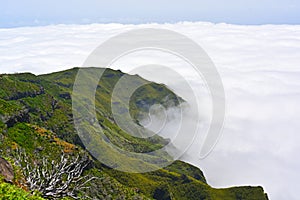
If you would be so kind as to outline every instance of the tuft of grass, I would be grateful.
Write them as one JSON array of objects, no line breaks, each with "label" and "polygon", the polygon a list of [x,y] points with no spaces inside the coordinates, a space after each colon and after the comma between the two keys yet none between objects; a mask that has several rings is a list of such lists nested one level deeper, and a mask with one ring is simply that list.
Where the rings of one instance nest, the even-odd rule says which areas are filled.
[{"label": "tuft of grass", "polygon": [[14,185],[7,183],[4,182],[0,176],[0,200],[44,200],[38,193],[34,193],[32,194]]}]

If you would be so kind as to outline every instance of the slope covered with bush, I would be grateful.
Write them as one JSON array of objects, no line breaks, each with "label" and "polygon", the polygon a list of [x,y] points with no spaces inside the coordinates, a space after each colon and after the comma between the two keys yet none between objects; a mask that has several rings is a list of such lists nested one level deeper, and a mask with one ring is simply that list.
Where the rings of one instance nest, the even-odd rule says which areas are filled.
[{"label": "slope covered with bush", "polygon": [[[195,167],[181,161],[176,161],[166,168],[142,174],[121,172],[110,168],[101,163],[88,154],[76,132],[73,121],[72,104],[72,89],[79,68],[38,76],[29,73],[8,75],[6,74],[0,75],[0,142],[1,156],[9,160],[15,167],[15,180],[11,183],[0,182],[0,199],[6,199],[7,195],[15,199],[37,199],[48,196],[35,190],[31,191],[27,176],[30,176],[23,165],[21,157],[25,155],[26,162],[33,166],[26,167],[32,170],[39,166],[46,169],[51,168],[52,163],[59,163],[62,154],[68,156],[70,162],[78,157],[87,156],[89,163],[82,172],[82,176],[93,177],[82,190],[76,192],[76,197],[84,199],[91,197],[98,199],[193,199],[232,200],[236,199],[253,200],[263,200],[267,199],[262,187],[239,187],[224,189],[214,189],[207,184],[202,171]],[[127,76],[137,82],[146,82],[141,77],[125,74],[119,71],[90,68],[88,70],[104,70],[104,74],[99,82],[95,96],[95,102],[97,114],[97,119],[108,139],[115,145],[128,151],[139,152],[150,152],[158,149],[165,145],[168,141],[158,136],[145,139],[134,137],[118,127],[113,117],[111,109],[111,99],[114,86],[121,77]],[[141,114],[147,111],[151,105],[158,103],[168,106],[180,104],[183,100],[163,85],[149,82],[146,85],[138,89],[130,99],[130,114],[136,121]],[[163,159],[172,159],[167,155],[163,155]],[[69,187],[74,188],[77,184],[73,182]],[[62,176],[62,181],[67,181],[68,177]],[[37,192],[41,197],[32,194]],[[121,101],[116,103],[125,103]]]}]

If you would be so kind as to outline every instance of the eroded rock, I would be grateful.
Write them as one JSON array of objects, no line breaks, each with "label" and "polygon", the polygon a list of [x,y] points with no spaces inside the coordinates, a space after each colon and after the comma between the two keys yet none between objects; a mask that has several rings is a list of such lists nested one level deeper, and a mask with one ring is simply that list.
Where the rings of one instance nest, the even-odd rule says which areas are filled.
[{"label": "eroded rock", "polygon": [[0,175],[2,175],[3,176],[5,181],[8,182],[12,182],[14,178],[14,171],[12,165],[7,161],[3,158],[0,157]]}]

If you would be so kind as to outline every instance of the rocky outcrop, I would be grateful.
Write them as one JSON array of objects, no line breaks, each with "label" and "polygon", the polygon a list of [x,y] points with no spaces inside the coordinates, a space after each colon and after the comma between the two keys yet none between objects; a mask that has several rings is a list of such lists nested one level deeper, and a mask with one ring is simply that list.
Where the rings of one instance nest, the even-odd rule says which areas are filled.
[{"label": "rocky outcrop", "polygon": [[6,124],[8,128],[12,127],[17,123],[21,122],[22,124],[22,122],[29,123],[30,120],[29,111],[28,109],[23,109],[12,115],[0,116],[0,120],[1,120]]},{"label": "rocky outcrop", "polygon": [[3,158],[0,157],[0,175],[3,176],[5,181],[8,182],[12,182],[14,178],[14,171],[12,165],[7,161]]},{"label": "rocky outcrop", "polygon": [[6,100],[16,100],[28,97],[35,97],[42,94],[45,94],[45,91],[43,87],[39,87],[41,88],[38,90],[28,91],[22,92],[18,92],[14,94],[13,95],[6,98]]},{"label": "rocky outcrop", "polygon": [[71,94],[67,92],[59,94],[59,97],[64,99],[69,100],[71,99]]}]

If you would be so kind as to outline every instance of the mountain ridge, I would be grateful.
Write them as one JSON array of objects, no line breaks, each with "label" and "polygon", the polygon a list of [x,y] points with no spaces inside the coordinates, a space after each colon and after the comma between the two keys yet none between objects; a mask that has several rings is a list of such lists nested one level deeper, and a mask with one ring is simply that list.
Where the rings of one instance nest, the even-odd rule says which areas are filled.
[{"label": "mountain ridge", "polygon": [[[38,76],[30,73],[0,75],[0,144],[2,151],[0,155],[14,163],[14,158],[17,149],[22,149],[32,159],[40,160],[35,155],[46,155],[50,159],[56,160],[62,152],[71,156],[86,153],[85,148],[74,127],[72,109],[72,89],[79,67],[67,70]],[[91,164],[83,173],[103,178],[108,181],[99,181],[95,183],[90,183],[90,190],[86,193],[98,199],[207,199],[228,199],[263,200],[268,199],[262,187],[233,187],[226,189],[214,189],[208,185],[202,171],[196,167],[181,161],[176,161],[163,169],[142,174],[135,174],[118,171],[104,165],[90,155]],[[115,123],[110,107],[112,90],[120,77],[127,76],[136,81],[142,81],[140,76],[128,75],[119,71],[108,69],[88,68],[92,70],[103,70],[103,76],[99,82],[96,93],[97,120],[104,129],[104,133],[111,142],[128,151],[141,152],[149,152],[160,148],[169,142],[158,136],[147,139],[140,139],[132,136],[119,128]],[[146,112],[149,107],[156,103],[162,103],[166,95],[177,105],[184,100],[178,98],[176,94],[163,85],[147,81],[147,85],[135,93],[130,103],[131,108],[130,113],[136,120],[141,111]],[[24,177],[23,171],[16,166],[17,176],[14,181],[14,185],[26,185],[26,183],[19,184]],[[166,159],[171,159],[166,155],[162,156]]]}]

